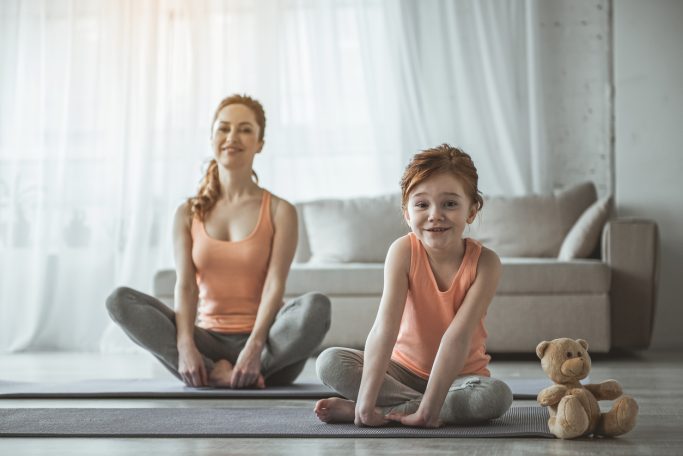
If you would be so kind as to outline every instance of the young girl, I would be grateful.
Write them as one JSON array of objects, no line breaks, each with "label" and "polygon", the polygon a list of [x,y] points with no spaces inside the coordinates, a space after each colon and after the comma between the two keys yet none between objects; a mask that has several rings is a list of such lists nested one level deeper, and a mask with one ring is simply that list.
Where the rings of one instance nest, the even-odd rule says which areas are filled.
[{"label": "young girl", "polygon": [[175,375],[190,387],[213,386],[239,388],[291,383],[302,370],[306,361],[322,340],[330,324],[330,304],[328,298],[318,293],[309,293],[283,305],[284,287],[297,244],[297,214],[291,204],[260,187],[252,166],[254,158],[264,145],[265,113],[259,102],[247,96],[233,95],[220,102],[212,121],[211,141],[214,157],[195,197],[190,198],[177,209],[174,224],[174,250],[176,262],[175,312],[155,298],[125,287],[117,288],[106,301],[109,314],[120,325],[133,341],[150,351]]},{"label": "young girl", "polygon": [[363,351],[341,348],[331,348],[321,353],[317,361],[317,372],[323,382],[345,397],[319,400],[314,411],[323,422],[353,422],[357,425],[378,426],[394,420],[409,426],[437,427],[443,424],[462,424],[480,422],[501,416],[511,406],[512,394],[506,383],[491,378],[487,366],[491,357],[485,351],[486,332],[483,321],[498,284],[501,268],[498,256],[475,240],[462,237],[467,225],[473,222],[484,203],[477,186],[478,175],[470,156],[457,148],[445,144],[416,154],[408,166],[401,181],[403,216],[413,232],[396,240],[389,249],[385,263],[384,288],[379,310]]}]

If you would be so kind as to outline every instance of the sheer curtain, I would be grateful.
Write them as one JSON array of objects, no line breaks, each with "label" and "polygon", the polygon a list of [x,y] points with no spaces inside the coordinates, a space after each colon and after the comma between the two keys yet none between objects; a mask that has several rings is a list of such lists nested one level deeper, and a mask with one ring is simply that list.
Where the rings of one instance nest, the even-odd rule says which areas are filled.
[{"label": "sheer curtain", "polygon": [[542,145],[532,33],[534,4],[530,2],[343,0],[318,1],[220,0],[5,0],[0,3],[0,352],[39,349],[98,350],[103,332],[112,335],[103,301],[115,286],[125,284],[149,293],[154,270],[172,265],[170,226],[175,207],[194,191],[209,157],[209,123],[218,100],[231,93],[249,93],[261,100],[267,112],[266,145],[255,166],[263,186],[290,200],[397,192],[397,181],[409,157],[417,150],[447,141],[465,146],[475,157],[487,193],[543,191],[544,167],[537,154]]}]

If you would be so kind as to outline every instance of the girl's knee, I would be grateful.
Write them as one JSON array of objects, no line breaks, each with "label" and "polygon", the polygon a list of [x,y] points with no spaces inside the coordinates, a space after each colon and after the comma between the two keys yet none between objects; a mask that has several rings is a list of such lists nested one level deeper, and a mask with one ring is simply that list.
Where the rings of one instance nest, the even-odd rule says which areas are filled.
[{"label": "girl's knee", "polygon": [[512,403],[512,393],[508,385],[499,380],[479,377],[473,377],[465,380],[462,384],[452,388],[447,396],[444,406],[448,420],[457,424],[483,422],[500,417],[508,410]]},{"label": "girl's knee", "polygon": [[336,376],[340,366],[342,357],[341,353],[343,349],[338,347],[332,347],[325,350],[319,354],[316,360],[316,372],[318,377],[324,384],[328,384]]},{"label": "girl's knee", "polygon": [[506,383],[497,379],[491,379],[489,386],[492,405],[491,410],[492,415],[490,419],[497,418],[501,416],[507,412],[512,404],[513,400],[513,393]]}]

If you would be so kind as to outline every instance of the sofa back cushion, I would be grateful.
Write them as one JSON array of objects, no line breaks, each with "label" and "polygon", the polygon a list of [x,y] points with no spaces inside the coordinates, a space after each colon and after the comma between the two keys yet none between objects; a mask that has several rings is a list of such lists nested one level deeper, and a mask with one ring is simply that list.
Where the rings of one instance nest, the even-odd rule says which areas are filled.
[{"label": "sofa back cushion", "polygon": [[600,236],[612,210],[612,196],[608,195],[595,202],[587,209],[583,213],[574,224],[562,243],[558,257],[560,260],[567,261],[579,258],[588,258],[596,250]]},{"label": "sofa back cushion", "polygon": [[309,261],[319,263],[342,262],[383,262],[390,244],[396,239],[410,231],[402,216],[399,193],[372,197],[360,197],[348,199],[323,199],[296,204],[299,214],[299,244],[295,258],[296,263]]},{"label": "sofa back cushion", "polygon": [[562,190],[558,190],[549,195],[532,195],[508,197],[504,196],[492,196],[484,198],[484,207],[470,227],[464,235],[477,239],[503,257],[557,257],[564,238],[580,216],[597,198],[595,186],[589,181]]}]

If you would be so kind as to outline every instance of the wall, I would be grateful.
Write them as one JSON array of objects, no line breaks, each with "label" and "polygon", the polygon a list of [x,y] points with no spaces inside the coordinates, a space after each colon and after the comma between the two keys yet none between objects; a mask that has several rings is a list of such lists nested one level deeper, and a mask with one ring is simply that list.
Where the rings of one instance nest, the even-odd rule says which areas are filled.
[{"label": "wall", "polygon": [[615,178],[616,200],[619,215],[630,215],[651,218],[658,222],[661,236],[661,261],[659,294],[653,348],[666,349],[683,349],[683,280],[679,278],[683,264],[683,103],[683,2],[676,0],[658,0],[645,2],[637,0],[615,0],[614,5],[615,118]]},{"label": "wall", "polygon": [[557,188],[588,180],[594,181],[601,196],[613,192],[612,170],[611,119],[612,112],[611,77],[610,2],[606,0],[589,1],[585,0],[577,1],[553,0],[538,2],[538,18],[540,49],[540,62],[543,85],[545,117],[552,187]]}]

